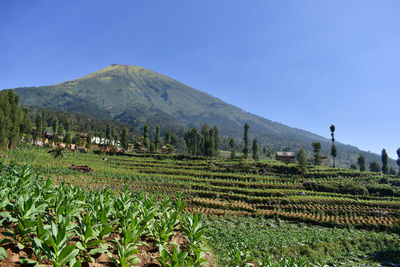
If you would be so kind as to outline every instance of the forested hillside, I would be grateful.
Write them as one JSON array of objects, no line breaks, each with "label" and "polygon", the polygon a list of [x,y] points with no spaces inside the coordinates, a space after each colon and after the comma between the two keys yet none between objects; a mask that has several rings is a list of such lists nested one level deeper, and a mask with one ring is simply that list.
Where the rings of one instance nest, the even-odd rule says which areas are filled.
[{"label": "forested hillside", "polygon": [[[206,123],[211,126],[218,125],[222,137],[233,137],[240,144],[243,134],[243,124],[248,123],[250,127],[250,139],[256,137],[261,145],[276,151],[286,148],[296,152],[302,146],[310,156],[312,151],[311,143],[317,141],[322,143],[322,154],[330,154],[330,140],[309,132],[284,125],[246,112],[232,105],[226,103],[212,96],[183,84],[166,76],[138,66],[122,65],[115,64],[78,79],[50,86],[18,88],[14,90],[20,95],[22,105],[45,107],[57,110],[78,112],[102,119],[114,119],[128,123],[140,130],[147,123],[152,128],[159,125],[164,132],[169,128],[173,130],[182,138],[185,131],[193,127],[199,128]],[[337,160],[339,166],[348,166],[352,163],[355,163],[360,152],[358,148],[337,142],[338,153]],[[367,161],[380,161],[379,155],[364,152]],[[327,121],[327,137],[329,134],[329,126],[331,122]],[[394,166],[394,160],[389,163]]]}]

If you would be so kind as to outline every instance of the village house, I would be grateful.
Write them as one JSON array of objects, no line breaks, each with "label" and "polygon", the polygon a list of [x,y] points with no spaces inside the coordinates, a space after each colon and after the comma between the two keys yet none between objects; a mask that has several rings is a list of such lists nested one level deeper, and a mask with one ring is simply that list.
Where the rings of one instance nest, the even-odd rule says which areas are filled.
[{"label": "village house", "polygon": [[281,152],[276,152],[276,160],[278,160],[285,163],[294,163],[296,161],[296,157],[294,152],[283,152],[279,151]]}]

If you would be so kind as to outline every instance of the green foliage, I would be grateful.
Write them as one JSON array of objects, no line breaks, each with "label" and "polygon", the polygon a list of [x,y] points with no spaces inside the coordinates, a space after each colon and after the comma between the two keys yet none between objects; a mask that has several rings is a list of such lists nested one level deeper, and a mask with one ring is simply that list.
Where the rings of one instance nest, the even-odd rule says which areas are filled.
[{"label": "green foliage", "polygon": [[386,249],[396,253],[400,252],[397,243],[400,239],[396,234],[380,233],[350,229],[329,228],[299,224],[293,224],[277,219],[268,219],[261,217],[212,217],[206,230],[210,238],[210,245],[218,257],[218,263],[222,266],[245,266],[252,263],[258,263],[257,266],[299,266],[336,265],[343,264],[347,265],[372,264],[376,261],[397,262],[398,256],[384,256],[376,257],[377,253]]},{"label": "green foliage", "polygon": [[300,148],[298,153],[297,158],[300,168],[304,171],[305,169],[306,163],[307,165],[307,157],[303,149],[301,148]]},{"label": "green foliage", "polygon": [[361,171],[365,171],[366,169],[366,161],[365,157],[361,154],[360,154],[357,160],[360,170]]},{"label": "green foliage", "polygon": [[68,153],[67,152],[66,148],[64,147],[57,147],[50,149],[48,152],[48,153],[53,155],[54,158],[61,158],[61,159],[66,157]]},{"label": "green foliage", "polygon": [[253,138],[252,150],[253,156],[253,160],[258,161],[259,158],[258,153],[258,143],[256,138]]},{"label": "green foliage", "polygon": [[382,152],[381,156],[382,162],[382,171],[384,174],[388,174],[387,173],[389,169],[388,166],[388,158],[389,158],[387,153],[385,149],[383,149]]},{"label": "green foliage", "polygon": [[23,128],[24,118],[26,115],[20,107],[19,104],[19,96],[12,90],[2,90],[0,93],[0,150],[7,149],[14,149],[19,141],[21,133],[23,132]]},{"label": "green foliage", "polygon": [[[151,233],[158,233],[155,227],[159,225],[167,225],[159,231],[163,237],[162,246],[168,248],[172,237],[176,235],[177,229],[181,229],[182,237],[186,239],[187,243],[177,245],[170,254],[169,262],[175,266],[176,257],[178,257],[178,266],[200,266],[206,261],[202,243],[204,236],[204,229],[203,216],[196,213],[192,216],[188,213],[182,214],[184,207],[182,195],[178,194],[175,201],[167,199],[160,203],[142,193],[134,194],[127,186],[117,197],[110,189],[106,188],[100,191],[86,191],[79,187],[64,184],[52,185],[52,180],[43,180],[26,166],[6,165],[0,160],[0,206],[2,223],[8,228],[7,234],[12,239],[2,239],[0,246],[15,241],[21,250],[28,247],[32,249],[38,262],[28,258],[21,259],[22,263],[33,264],[41,263],[46,258],[55,266],[80,266],[85,263],[94,262],[94,255],[105,252],[118,266],[131,266],[140,262],[137,257],[139,241],[157,237]],[[4,249],[0,249],[0,255],[6,256]],[[112,232],[114,237],[111,242],[108,237]],[[160,258],[165,259],[168,254],[163,253]],[[169,264],[168,259],[164,264]],[[115,250],[117,255],[112,254]]]},{"label": "green foliage", "polygon": [[231,159],[235,159],[236,158],[235,143],[234,139],[232,138],[230,138],[229,143],[229,145],[231,149]]},{"label": "green foliage", "polygon": [[369,168],[371,172],[379,172],[381,171],[381,167],[380,167],[379,163],[378,163],[374,161],[369,163]]},{"label": "green foliage", "polygon": [[244,126],[244,140],[243,155],[246,160],[248,157],[249,148],[248,145],[248,133],[249,125],[246,123]]},{"label": "green foliage", "polygon": [[145,148],[149,148],[150,143],[149,142],[149,127],[147,124],[144,126],[143,139],[143,144]]},{"label": "green foliage", "polygon": [[320,150],[321,152],[321,146],[320,142],[316,142],[312,143],[312,144],[314,155],[314,164],[316,165],[320,165],[321,163]]}]

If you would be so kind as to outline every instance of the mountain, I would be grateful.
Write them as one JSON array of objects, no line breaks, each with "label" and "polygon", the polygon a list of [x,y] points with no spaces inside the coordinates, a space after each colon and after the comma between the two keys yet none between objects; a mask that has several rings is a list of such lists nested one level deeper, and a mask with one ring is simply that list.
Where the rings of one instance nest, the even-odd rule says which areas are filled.
[{"label": "mountain", "polygon": [[[321,142],[323,148],[322,153],[329,154],[330,140],[309,132],[284,125],[244,111],[210,95],[195,89],[166,76],[138,66],[114,64],[78,79],[49,86],[18,88],[14,89],[20,96],[22,105],[45,107],[53,109],[85,113],[97,118],[110,118],[129,123],[137,127],[141,127],[146,123],[150,123],[150,126],[160,125],[163,129],[174,127],[182,135],[184,130],[194,127],[200,128],[205,122],[211,126],[217,125],[220,129],[220,135],[226,137],[235,137],[239,142],[242,138],[243,132],[243,125],[247,122],[250,126],[250,138],[256,137],[261,145],[267,145],[276,150],[288,147],[295,151],[301,146],[311,153],[311,143],[317,141]],[[340,144],[337,145],[339,153],[338,157],[339,163],[344,164],[355,162],[360,152],[356,147]],[[380,161],[380,156],[365,152],[367,160],[373,160]]]}]

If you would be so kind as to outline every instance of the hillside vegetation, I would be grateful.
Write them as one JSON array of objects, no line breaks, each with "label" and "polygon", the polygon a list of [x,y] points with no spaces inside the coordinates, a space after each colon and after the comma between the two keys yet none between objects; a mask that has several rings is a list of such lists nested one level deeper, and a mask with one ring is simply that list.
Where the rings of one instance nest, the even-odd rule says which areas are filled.
[{"label": "hillside vegetation", "polygon": [[[322,143],[322,153],[329,154],[330,148],[330,141],[322,137],[309,132],[297,129],[248,113],[207,94],[192,88],[166,76],[138,66],[121,65],[115,64],[78,79],[50,86],[18,88],[14,90],[21,96],[21,104],[31,106],[37,106],[88,114],[97,118],[116,119],[140,128],[147,123],[152,127],[159,126],[163,129],[172,129],[183,137],[183,129],[188,129],[194,127],[201,128],[202,124],[219,125],[221,137],[234,137],[238,141],[242,140],[243,125],[247,122],[250,126],[250,138],[256,137],[261,145],[268,146],[274,150],[280,150],[285,147],[289,147],[293,152],[302,147],[311,154],[311,143],[318,141]],[[337,160],[339,166],[347,166],[357,161],[360,150],[355,147],[337,143],[338,153]],[[379,156],[374,154],[365,152],[364,154],[368,162],[373,161],[379,162]],[[393,160],[389,164],[394,165]]]}]

